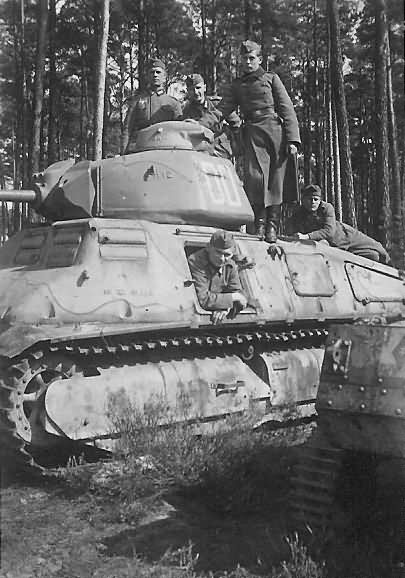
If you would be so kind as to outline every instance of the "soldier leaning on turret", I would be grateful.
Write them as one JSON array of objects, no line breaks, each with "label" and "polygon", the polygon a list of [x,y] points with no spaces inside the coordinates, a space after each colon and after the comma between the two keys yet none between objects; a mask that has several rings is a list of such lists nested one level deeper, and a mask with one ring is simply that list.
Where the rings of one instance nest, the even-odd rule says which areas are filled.
[{"label": "soldier leaning on turret", "polygon": [[[214,133],[214,137],[215,155],[230,159],[234,156],[230,139],[226,133],[226,129],[224,125],[224,120],[222,114],[215,105],[214,100],[206,95],[206,85],[203,77],[199,74],[192,74],[186,78],[187,98],[183,110],[183,120],[191,119],[208,128]],[[241,118],[234,112],[229,115],[227,121],[231,132],[238,131],[241,124]]]},{"label": "soldier leaning on turret", "polygon": [[150,62],[148,67],[149,73],[149,89],[136,95],[131,104],[125,122],[125,127],[123,141],[123,147],[126,154],[134,152],[136,138],[138,131],[156,123],[180,119],[182,114],[181,104],[178,100],[167,94],[165,89],[166,77],[166,69],[164,63],[159,59],[155,59]]},{"label": "soldier leaning on turret", "polygon": [[387,252],[379,242],[347,224],[337,221],[333,205],[321,200],[321,188],[315,184],[309,184],[302,190],[302,205],[298,207],[287,225],[288,232],[300,240],[310,239],[316,241],[325,240],[333,246],[367,258],[375,261],[379,261],[386,264],[390,264],[390,258]]},{"label": "soldier leaning on turret", "polygon": [[[244,149],[244,185],[255,215],[255,233],[266,238],[269,243],[275,243],[280,219],[281,205],[282,201],[298,201],[299,193],[295,177],[289,189],[284,186],[288,156],[295,155],[300,144],[300,137],[298,123],[292,102],[282,82],[277,74],[265,71],[261,66],[261,47],[254,42],[247,40],[241,44],[241,60],[243,75],[235,80],[227,89],[218,107],[226,118],[239,107],[243,119],[242,138]],[[284,190],[288,194],[288,198],[284,198]]]}]

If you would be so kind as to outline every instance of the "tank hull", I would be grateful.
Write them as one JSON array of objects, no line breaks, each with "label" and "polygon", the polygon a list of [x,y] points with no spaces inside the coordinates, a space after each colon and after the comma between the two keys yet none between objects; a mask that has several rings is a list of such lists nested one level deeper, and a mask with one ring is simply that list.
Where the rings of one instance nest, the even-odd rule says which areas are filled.
[{"label": "tank hull", "polygon": [[[240,272],[242,285],[248,297],[248,307],[235,318],[215,327],[211,323],[211,313],[202,309],[196,295],[187,261],[189,253],[206,245],[214,229],[208,227],[163,225],[146,221],[90,218],[64,222],[20,232],[0,250],[2,281],[0,285],[0,336],[2,411],[3,447],[18,445],[23,461],[30,460],[26,453],[66,438],[95,443],[113,437],[106,413],[100,417],[114,388],[111,384],[120,383],[127,398],[144,407],[150,396],[163,395],[177,420],[208,422],[234,412],[245,411],[253,401],[261,415],[277,407],[312,408],[316,396],[324,345],[330,323],[380,316],[395,318],[403,316],[403,282],[396,270],[332,248],[324,243],[280,241],[281,254],[274,258],[268,251],[268,245],[252,235],[234,233],[239,253],[257,264]],[[188,416],[184,416],[177,400],[186,392],[191,399]],[[81,401],[73,412],[71,404],[71,390]],[[229,366],[229,377],[221,377],[219,368]],[[161,378],[163,366],[171,377]],[[194,374],[197,386],[186,376]],[[218,395],[219,387],[228,392]]]}]

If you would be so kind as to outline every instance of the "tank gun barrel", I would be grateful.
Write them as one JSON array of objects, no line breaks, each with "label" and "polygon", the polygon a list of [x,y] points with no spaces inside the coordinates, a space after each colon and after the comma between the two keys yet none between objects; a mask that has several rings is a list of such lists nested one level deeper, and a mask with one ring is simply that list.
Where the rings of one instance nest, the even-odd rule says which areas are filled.
[{"label": "tank gun barrel", "polygon": [[38,197],[38,193],[31,189],[25,190],[0,190],[0,201],[20,202],[35,203]]}]

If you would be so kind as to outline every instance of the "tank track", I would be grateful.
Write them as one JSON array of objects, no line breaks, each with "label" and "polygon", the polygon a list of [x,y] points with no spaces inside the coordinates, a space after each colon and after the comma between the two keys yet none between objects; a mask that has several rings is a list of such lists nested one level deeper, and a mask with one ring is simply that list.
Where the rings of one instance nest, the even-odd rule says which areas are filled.
[{"label": "tank track", "polygon": [[340,449],[331,447],[325,440],[321,439],[315,434],[305,447],[300,448],[300,455],[292,476],[292,489],[290,493],[290,510],[292,518],[299,526],[303,526],[312,531],[324,531],[332,526],[332,517],[334,526],[338,523],[336,505],[336,498],[337,482],[342,470],[345,451]]},{"label": "tank track", "polygon": [[[150,340],[147,335],[129,335],[102,336],[93,339],[55,343],[42,348],[34,348],[15,358],[11,359],[9,365],[0,369],[0,465],[6,468],[12,465],[12,469],[21,470],[32,468],[42,469],[35,461],[35,445],[46,445],[53,440],[35,440],[34,444],[29,438],[29,422],[26,415],[26,407],[39,396],[45,393],[48,383],[57,376],[61,379],[83,372],[89,367],[105,367],[120,366],[130,360],[131,364],[172,359],[215,356],[221,353],[231,353],[248,357],[253,351],[274,350],[308,347],[320,347],[327,337],[327,329],[322,327],[293,330],[289,332],[260,330],[254,332],[232,333],[221,330],[216,333],[204,334],[190,333],[186,335],[161,335]],[[27,383],[34,383],[33,391],[27,390]],[[60,438],[55,438],[55,442],[60,443]]]}]

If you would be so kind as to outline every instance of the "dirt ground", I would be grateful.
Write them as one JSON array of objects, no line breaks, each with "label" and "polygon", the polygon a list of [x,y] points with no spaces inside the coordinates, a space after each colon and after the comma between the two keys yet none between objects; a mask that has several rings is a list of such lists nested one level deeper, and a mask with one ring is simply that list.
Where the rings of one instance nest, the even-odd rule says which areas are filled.
[{"label": "dirt ground", "polygon": [[[266,456],[259,455],[253,472],[244,471],[244,475],[251,475],[254,482],[251,486],[241,479],[240,485],[252,489],[251,495],[244,495],[244,506],[232,498],[240,480],[233,480],[232,492],[220,479],[202,493],[197,486],[186,489],[171,485],[150,485],[146,466],[142,486],[123,470],[122,462],[102,462],[52,470],[41,476],[26,475],[18,480],[2,480],[1,499],[1,563],[0,578],[148,578],[161,576],[165,578],[192,577],[191,569],[205,576],[230,577],[238,566],[245,568],[244,578],[260,576],[304,578],[405,578],[405,562],[393,571],[392,543],[396,542],[400,547],[405,536],[402,490],[389,497],[385,492],[373,503],[364,490],[375,490],[369,474],[357,458],[349,469],[352,477],[351,486],[343,489],[352,510],[356,507],[366,516],[358,520],[361,540],[357,543],[353,529],[321,548],[322,536],[315,539],[315,559],[324,570],[309,572],[307,560],[302,561],[303,572],[276,573],[282,561],[290,559],[291,549],[286,539],[294,536],[294,528],[289,521],[288,502],[293,467],[301,450],[301,444],[266,448]],[[383,463],[383,490],[392,485],[387,474],[389,470]],[[264,464],[260,484],[256,483],[257,465]],[[359,485],[361,477],[366,482],[361,489]],[[393,479],[402,478],[390,468],[394,473]],[[176,568],[176,573],[170,574],[169,568]],[[352,494],[356,486],[359,494]]]},{"label": "dirt ground", "polygon": [[115,464],[94,464],[75,468],[75,479],[87,479],[82,486],[67,479],[60,469],[55,475],[32,478],[28,476],[16,482],[3,483],[1,494],[1,578],[121,578],[137,576],[138,558],[152,564],[164,558],[183,567],[192,556],[199,556],[194,570],[201,572],[231,571],[239,565],[259,574],[288,556],[288,546],[284,538],[288,530],[286,525],[287,487],[280,469],[280,462],[287,470],[290,464],[280,459],[280,451],[292,461],[291,449],[275,450],[274,486],[268,488],[270,497],[266,504],[266,511],[239,514],[216,512],[207,501],[207,496],[201,501],[195,491],[187,495],[175,489],[164,489],[123,504],[120,496],[110,492],[106,481]]}]

